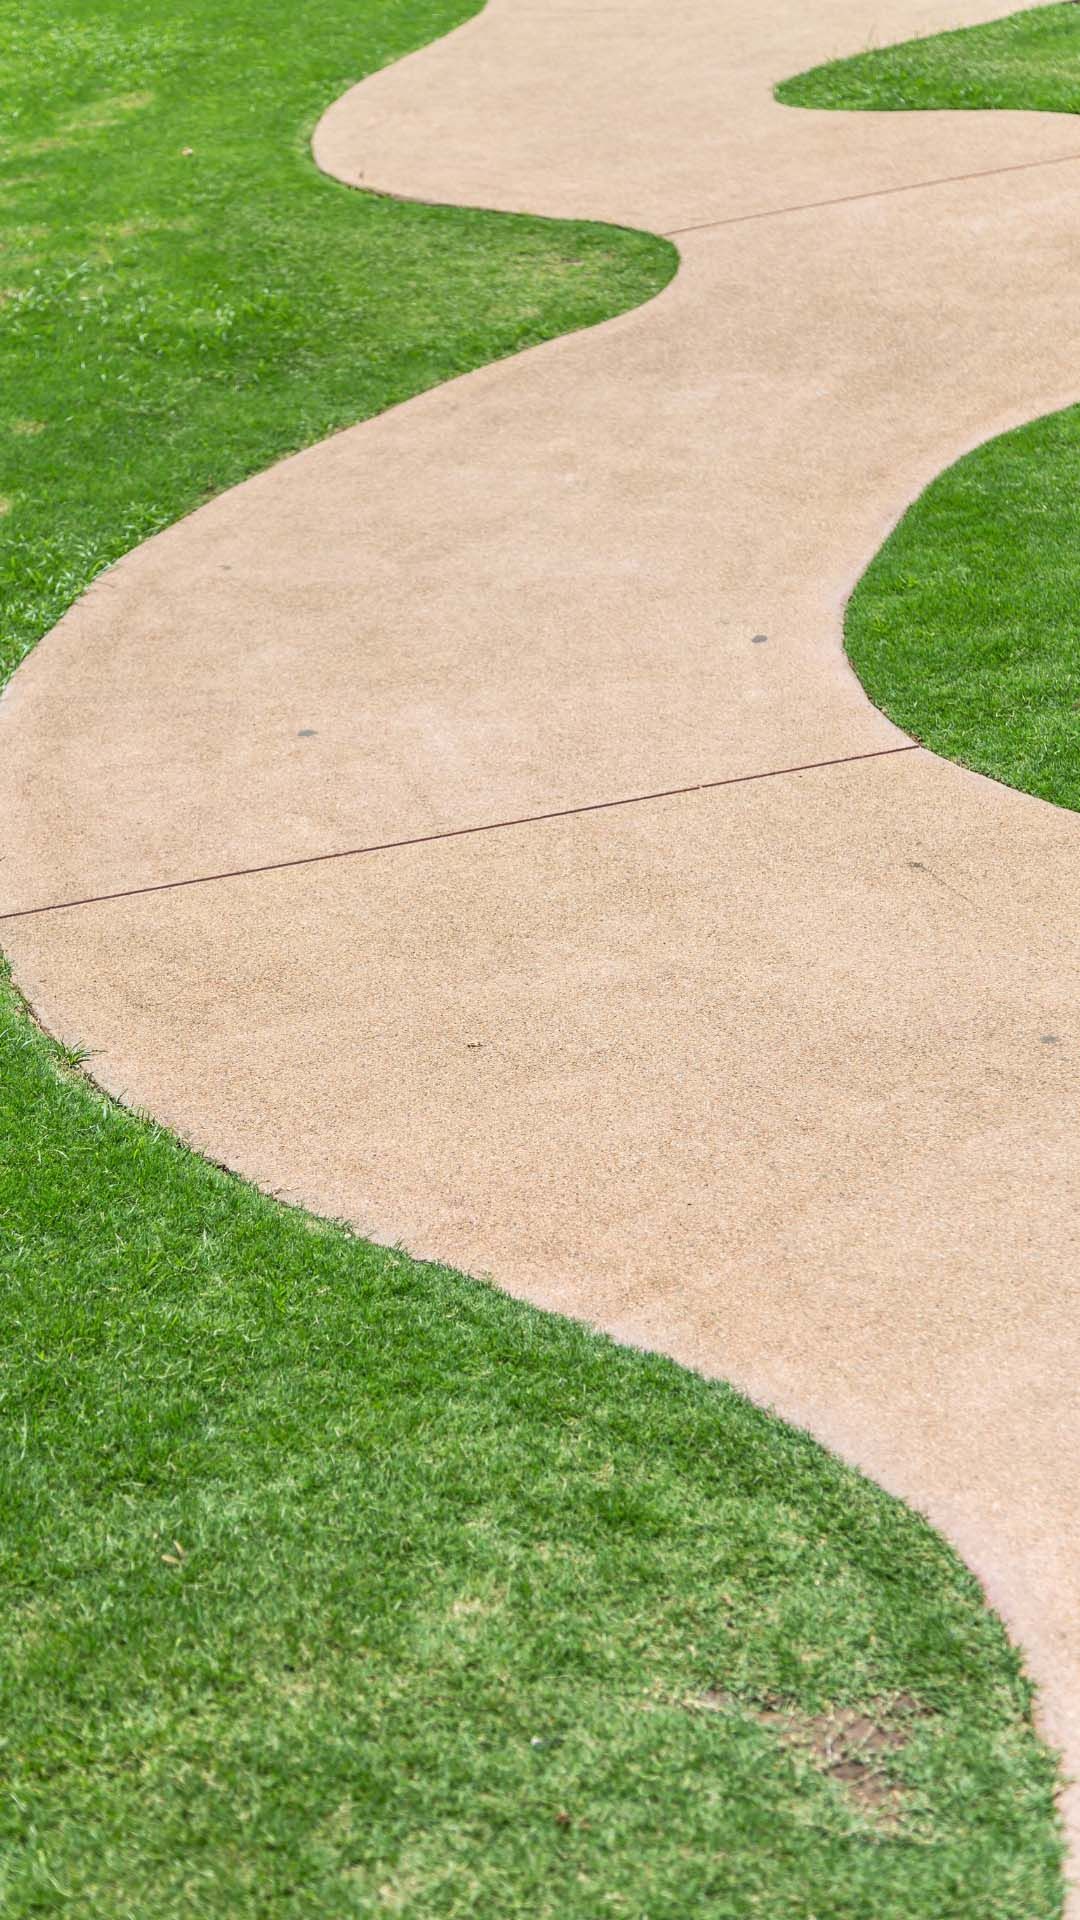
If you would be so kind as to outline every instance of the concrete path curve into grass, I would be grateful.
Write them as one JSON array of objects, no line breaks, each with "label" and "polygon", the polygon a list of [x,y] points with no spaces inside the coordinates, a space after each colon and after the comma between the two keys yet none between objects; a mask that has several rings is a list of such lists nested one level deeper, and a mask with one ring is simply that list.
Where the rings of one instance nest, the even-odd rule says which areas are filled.
[{"label": "concrete path curve into grass", "polygon": [[342,98],[318,128],[316,157],[340,179],[423,199],[609,220],[673,236],[682,268],[664,294],[637,312],[448,384],[250,480],[145,545],[101,578],[20,669],[0,707],[0,807],[7,822],[0,931],[21,985],[49,1029],[88,1049],[100,1083],[269,1189],[739,1384],[924,1509],[956,1542],[1019,1638],[1043,1690],[1044,1726],[1080,1767],[1080,1498],[1072,1465],[1078,1433],[1078,821],[929,755],[870,706],[841,653],[845,595],[909,500],[966,447],[1074,398],[1080,126],[1056,114],[837,115],[778,106],[774,84],[835,54],[987,17],[986,0],[897,0],[886,19],[865,0],[686,0],[676,22],[647,0],[585,9],[494,0],[469,25]]}]

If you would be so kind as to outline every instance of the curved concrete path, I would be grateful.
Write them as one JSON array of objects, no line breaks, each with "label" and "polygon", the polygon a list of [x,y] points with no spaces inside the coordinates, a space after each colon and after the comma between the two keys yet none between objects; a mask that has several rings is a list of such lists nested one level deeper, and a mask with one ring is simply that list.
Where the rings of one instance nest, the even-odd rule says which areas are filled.
[{"label": "curved concrete path", "polygon": [[[924,1509],[958,1544],[1027,1649],[1050,1733],[1080,1766],[1080,1490],[1077,1483],[1080,821],[912,749],[866,701],[840,651],[843,596],[909,498],[969,444],[1075,397],[1080,124],[1046,115],[816,115],[775,106],[772,83],[823,58],[987,15],[985,0],[680,0],[679,7],[495,0],[475,22],[345,97],[319,127],[317,157],[342,178],[417,196],[635,223],[678,235],[683,268],[662,297],[632,315],[460,380],[279,466],[153,540],[103,578],[21,668],[0,706],[0,911],[18,979],[48,1027],[90,1048],[102,1083],[270,1189],[739,1383]],[[129,890],[391,842],[388,850],[139,894]],[[126,896],[64,911],[29,910],[111,892]]]}]

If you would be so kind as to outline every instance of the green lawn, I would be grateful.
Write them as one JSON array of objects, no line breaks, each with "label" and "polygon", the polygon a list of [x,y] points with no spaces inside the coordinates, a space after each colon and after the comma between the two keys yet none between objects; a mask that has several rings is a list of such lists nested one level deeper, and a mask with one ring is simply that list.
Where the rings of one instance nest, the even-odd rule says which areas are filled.
[{"label": "green lawn", "polygon": [[[0,1901],[11,1920],[292,1920],[387,1915],[538,1920],[1050,1920],[1061,1908],[1052,1760],[1034,1736],[1020,1665],[970,1576],[921,1520],[729,1391],[275,1205],[106,1100],[34,1027],[6,987],[0,999],[0,1279],[2,1283]],[[30,0],[7,18],[4,72],[19,74],[4,169],[6,386],[3,659],[8,670],[102,565],[203,498],[298,446],[495,355],[600,318],[658,290],[675,264],[666,242],[604,228],[429,209],[350,194],[315,175],[305,141],[320,108],[360,74],[453,25],[463,9],[445,0],[178,0]]]},{"label": "green lawn", "polygon": [[[871,699],[907,731],[944,756],[1065,806],[1080,809],[1080,407],[1072,407],[989,442],[944,472],[909,510],[864,575],[847,608],[845,645]],[[813,70],[778,87],[776,96],[789,105],[840,109],[1029,108],[1074,113],[1080,111],[1080,8],[1068,3],[1035,9],[987,25],[868,53]]]}]

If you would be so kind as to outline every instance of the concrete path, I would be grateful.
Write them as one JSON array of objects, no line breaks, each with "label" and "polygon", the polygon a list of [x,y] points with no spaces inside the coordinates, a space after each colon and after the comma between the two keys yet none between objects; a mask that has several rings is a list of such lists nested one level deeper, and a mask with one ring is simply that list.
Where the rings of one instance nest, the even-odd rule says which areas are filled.
[{"label": "concrete path", "polygon": [[[661,298],[630,316],[460,380],[279,466],[152,541],[102,579],[22,667],[0,705],[0,911],[19,982],[50,1029],[91,1048],[100,1081],[266,1187],[741,1384],[931,1514],[986,1582],[1043,1683],[1045,1727],[1080,1767],[1079,1252],[1080,820],[933,759],[869,707],[840,650],[844,594],[912,495],[970,444],[1076,397],[1080,256],[1080,123],[1047,115],[816,115],[775,106],[772,83],[825,57],[986,16],[985,0],[680,0],[674,13],[649,1],[495,0],[464,30],[346,95],[318,129],[317,158],[342,178],[423,197],[629,222],[679,236],[682,270]],[[132,890],[293,861],[302,864],[145,893]]]}]

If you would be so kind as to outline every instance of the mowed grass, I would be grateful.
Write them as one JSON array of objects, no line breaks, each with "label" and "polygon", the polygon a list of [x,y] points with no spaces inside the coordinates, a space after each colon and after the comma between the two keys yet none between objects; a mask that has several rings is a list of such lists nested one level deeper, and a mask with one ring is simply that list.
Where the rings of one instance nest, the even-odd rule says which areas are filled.
[{"label": "mowed grass", "polygon": [[[1061,1909],[1053,1760],[1035,1737],[1020,1663],[967,1571],[919,1518],[729,1391],[272,1203],[102,1096],[31,1023],[6,984],[0,998],[0,1445],[0,1904],[12,1920],[57,1913],[83,1920],[337,1920],[337,1916],[498,1916],[500,1920],[749,1920],[1046,1920]],[[672,249],[647,235],[417,207],[347,193],[313,172],[305,138],[321,107],[360,74],[455,24],[445,0],[308,0],[308,4],[34,0],[6,24],[5,72],[19,75],[4,166],[5,296],[4,662],[9,668],[101,566],[150,531],[287,451],[463,369],[647,298],[672,271]]]},{"label": "mowed grass", "polygon": [[[4,1380],[2,1821],[4,1914],[120,1917],[385,1915],[761,1920],[1041,1920],[1060,1911],[1052,1764],[1032,1733],[1019,1663],[971,1578],[918,1517],[731,1392],[511,1302],[492,1290],[280,1208],[94,1093],[7,1001],[3,1025]],[[885,1756],[881,1784],[898,1790],[883,1810],[760,1717],[771,1702],[815,1717],[851,1705],[909,1741]]]},{"label": "mowed grass", "polygon": [[[933,750],[1062,806],[1080,806],[1080,409],[1074,406],[988,442],[943,473],[908,511],[865,573],[846,610],[846,646],[872,701]],[[813,70],[776,89],[781,102],[804,107],[885,110],[1007,108],[1080,113],[1080,7],[1066,3],[1020,13],[987,25],[874,51]]]},{"label": "mowed grass", "polygon": [[322,178],[310,158],[309,135],[323,108],[355,79],[430,40],[476,9],[466,0],[262,0],[27,0],[0,25],[0,51],[7,87],[0,166],[0,312],[5,370],[0,485],[6,512],[0,522],[0,669],[8,671],[98,570],[155,530],[279,457],[462,372],[640,302],[664,286],[677,262],[670,242],[612,227],[454,211],[351,192]]}]

